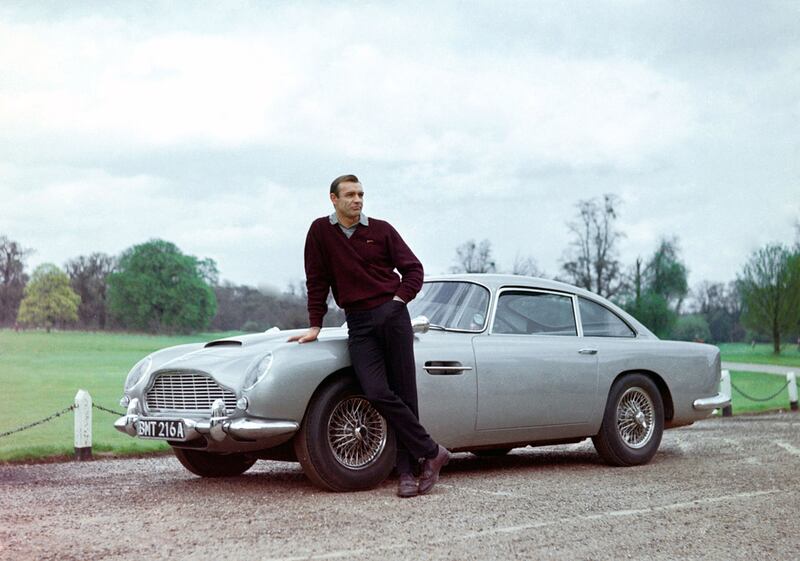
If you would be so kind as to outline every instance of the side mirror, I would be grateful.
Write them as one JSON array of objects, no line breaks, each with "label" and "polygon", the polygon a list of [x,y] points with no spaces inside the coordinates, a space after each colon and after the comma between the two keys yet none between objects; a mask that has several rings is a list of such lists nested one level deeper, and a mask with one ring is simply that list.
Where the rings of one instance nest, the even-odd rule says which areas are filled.
[{"label": "side mirror", "polygon": [[412,329],[414,333],[427,333],[430,327],[430,322],[428,318],[424,315],[420,315],[411,319]]}]

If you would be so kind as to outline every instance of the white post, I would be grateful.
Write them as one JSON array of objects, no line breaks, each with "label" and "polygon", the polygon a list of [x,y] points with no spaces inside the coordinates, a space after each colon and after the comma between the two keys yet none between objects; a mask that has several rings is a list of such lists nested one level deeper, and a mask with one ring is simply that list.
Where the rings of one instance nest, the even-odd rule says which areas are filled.
[{"label": "white post", "polygon": [[[720,387],[720,393],[724,394],[730,398],[732,395],[732,390],[730,372],[727,370],[722,370],[721,374]],[[732,416],[732,405],[728,405],[722,409],[722,413],[723,417],[728,417]]]},{"label": "white post", "polygon": [[787,375],[788,389],[790,405],[790,411],[798,411],[798,391],[797,386],[796,377],[794,372],[788,372]]},{"label": "white post", "polygon": [[75,396],[74,423],[74,441],[75,459],[80,461],[92,459],[92,400],[90,395],[86,390],[80,389]]}]

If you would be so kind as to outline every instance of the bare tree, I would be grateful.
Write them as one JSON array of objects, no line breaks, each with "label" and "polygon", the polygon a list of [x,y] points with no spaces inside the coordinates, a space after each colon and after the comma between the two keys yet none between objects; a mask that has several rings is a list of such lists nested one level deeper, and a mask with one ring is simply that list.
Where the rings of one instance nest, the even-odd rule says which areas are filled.
[{"label": "bare tree", "polygon": [[80,296],[81,300],[78,310],[78,316],[83,327],[91,327],[96,326],[101,329],[105,329],[107,320],[107,294],[108,290],[107,277],[114,270],[115,262],[114,258],[106,254],[97,252],[87,256],[80,256],[67,262],[64,268],[70,279],[70,284],[73,290]]},{"label": "bare tree", "polygon": [[616,208],[619,204],[618,198],[612,194],[605,194],[602,200],[594,199],[582,200],[577,203],[578,213],[577,220],[568,224],[569,229],[575,237],[566,253],[562,268],[570,282],[606,297],[613,297],[623,288],[624,280],[621,264],[617,257],[617,242],[625,235],[614,227],[617,216]]},{"label": "bare tree", "polygon": [[24,273],[24,261],[33,250],[23,248],[18,242],[11,240],[5,236],[0,236],[0,325],[13,323],[17,317],[19,306],[24,294],[24,289],[29,277]]},{"label": "bare tree", "polygon": [[491,243],[488,239],[485,239],[478,244],[471,239],[456,248],[457,257],[456,258],[457,265],[451,268],[451,271],[455,273],[463,272],[470,273],[490,273],[496,271],[496,264],[492,256]]},{"label": "bare tree", "polygon": [[522,257],[518,252],[515,257],[511,272],[512,274],[536,277],[540,277],[544,275],[543,271],[539,268],[536,260],[532,256]]}]

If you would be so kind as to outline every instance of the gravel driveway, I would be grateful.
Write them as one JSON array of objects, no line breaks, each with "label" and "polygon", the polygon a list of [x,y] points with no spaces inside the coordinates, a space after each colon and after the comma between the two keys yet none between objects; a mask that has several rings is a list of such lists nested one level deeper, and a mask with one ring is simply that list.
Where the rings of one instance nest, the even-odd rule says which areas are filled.
[{"label": "gravel driveway", "polygon": [[403,500],[394,497],[394,480],[370,492],[331,494],[312,487],[296,464],[261,461],[243,476],[222,480],[202,480],[186,472],[173,457],[0,467],[0,560],[186,559],[208,560],[393,559],[648,559],[796,559],[800,553],[800,415],[779,414],[709,420],[668,432],[652,464],[634,468],[610,468],[600,462],[590,443],[533,449],[519,449],[504,458],[480,459],[465,453],[455,456],[432,495]]}]

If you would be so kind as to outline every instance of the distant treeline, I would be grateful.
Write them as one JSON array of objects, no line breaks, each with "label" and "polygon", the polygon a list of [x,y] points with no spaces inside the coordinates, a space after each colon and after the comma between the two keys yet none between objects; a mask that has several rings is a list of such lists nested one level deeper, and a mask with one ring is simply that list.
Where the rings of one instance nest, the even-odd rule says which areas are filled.
[{"label": "distant treeline", "polygon": [[[159,239],[131,247],[118,256],[97,253],[68,260],[62,269],[52,264],[41,264],[29,277],[23,264],[32,251],[4,236],[0,236],[0,325],[7,327],[75,328],[93,330],[132,330],[156,333],[192,332],[208,329],[223,330],[262,331],[276,326],[282,329],[307,327],[306,296],[301,284],[289,287],[282,293],[267,292],[254,287],[219,281],[214,261],[183,254],[174,244]],[[344,314],[331,302],[325,325],[339,325],[344,322]]]},{"label": "distant treeline", "polygon": [[[129,248],[116,257],[97,253],[68,260],[62,269],[52,264],[42,264],[29,277],[24,264],[31,251],[5,236],[0,236],[0,326],[120,329],[160,333],[220,330],[262,331],[275,326],[284,329],[307,327],[305,283],[297,282],[278,293],[220,281],[215,261],[183,254],[173,243],[157,239]],[[727,282],[702,281],[691,290],[688,285],[688,268],[681,258],[678,237],[662,237],[650,256],[642,256],[626,266],[618,257],[618,244],[626,235],[616,227],[620,204],[618,198],[611,194],[577,202],[575,218],[566,224],[571,238],[555,278],[586,289],[617,303],[660,337],[709,342],[772,341],[776,354],[784,341],[795,342],[800,334],[800,221],[794,245],[773,242],[752,253],[735,280]],[[453,272],[489,273],[500,272],[545,277],[533,256],[518,253],[512,267],[503,269],[493,258],[491,241],[468,240],[456,248]],[[325,326],[344,323],[344,315],[330,299]]]}]

